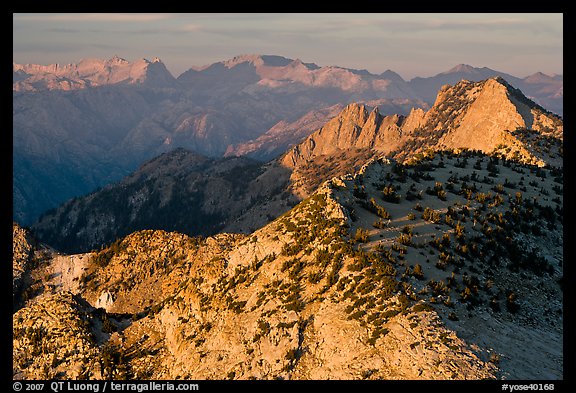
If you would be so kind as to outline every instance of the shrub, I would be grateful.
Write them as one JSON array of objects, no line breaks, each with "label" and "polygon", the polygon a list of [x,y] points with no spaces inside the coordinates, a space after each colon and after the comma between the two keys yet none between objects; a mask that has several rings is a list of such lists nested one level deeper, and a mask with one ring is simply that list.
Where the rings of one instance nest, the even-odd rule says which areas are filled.
[{"label": "shrub", "polygon": [[362,228],[358,228],[356,231],[354,238],[354,241],[358,243],[367,243],[369,238],[368,230]]},{"label": "shrub", "polygon": [[498,176],[499,170],[497,166],[498,162],[498,158],[491,158],[487,165],[487,168],[486,168],[489,172],[489,176],[494,177]]},{"label": "shrub", "polygon": [[389,219],[392,217],[391,216],[383,206],[378,205],[374,199],[375,198],[371,198],[370,202],[373,207],[374,207],[376,214],[380,217],[384,219]]},{"label": "shrub", "polygon": [[426,207],[423,212],[422,214],[422,218],[426,221],[437,223],[441,221],[440,214],[437,212],[433,210],[428,207]]},{"label": "shrub", "polygon": [[475,196],[476,201],[477,201],[482,204],[484,204],[490,197],[490,195],[485,193],[477,193]]},{"label": "shrub", "polygon": [[288,351],[285,356],[285,359],[289,361],[294,361],[298,360],[301,354],[299,350],[297,349],[292,349]]},{"label": "shrub", "polygon": [[296,260],[292,266],[290,270],[289,276],[292,280],[296,280],[299,276],[299,275],[303,268],[304,268],[305,264],[302,260]]},{"label": "shrub", "polygon": [[261,335],[265,335],[269,333],[271,329],[269,323],[261,319],[256,323],[258,323],[258,327]]},{"label": "shrub", "polygon": [[444,233],[442,237],[441,244],[446,247],[449,247],[451,242],[449,233]]},{"label": "shrub", "polygon": [[291,267],[295,260],[285,260],[282,264],[280,270],[282,271],[280,272],[285,272],[287,270]]},{"label": "shrub", "polygon": [[506,299],[506,304],[507,308],[511,313],[515,313],[518,311],[519,307],[518,303],[516,302],[517,300],[517,295],[513,292],[509,292]]},{"label": "shrub", "polygon": [[387,225],[386,222],[381,219],[378,219],[372,224],[374,228],[382,229],[386,228]]},{"label": "shrub", "polygon": [[412,243],[412,234],[401,233],[398,237],[397,240],[400,244],[407,245],[413,244]]},{"label": "shrub", "polygon": [[436,296],[449,294],[450,293],[450,289],[442,280],[440,281],[430,280],[427,284],[428,286],[433,292]]},{"label": "shrub", "polygon": [[496,297],[495,297],[490,300],[489,305],[493,311],[498,312],[500,311],[500,305]]},{"label": "shrub", "polygon": [[423,267],[419,264],[416,264],[411,274],[412,274],[412,276],[420,280],[421,280],[424,278],[424,274],[422,268]]},{"label": "shrub", "polygon": [[308,276],[308,281],[313,284],[318,284],[316,283],[320,282],[323,277],[323,272],[319,271],[317,272],[311,272]]},{"label": "shrub", "polygon": [[396,190],[393,185],[388,185],[383,188],[383,200],[387,202],[394,203],[399,203],[400,201],[400,196],[396,194]]},{"label": "shrub", "polygon": [[420,194],[416,194],[410,190],[408,190],[405,197],[407,201],[412,201],[418,199],[422,199],[421,195]]},{"label": "shrub", "polygon": [[245,301],[234,301],[230,304],[229,308],[238,314],[242,313],[247,302]]},{"label": "shrub", "polygon": [[285,305],[286,310],[290,311],[294,311],[299,312],[303,310],[305,306],[305,304],[302,300],[298,299],[286,304]]}]

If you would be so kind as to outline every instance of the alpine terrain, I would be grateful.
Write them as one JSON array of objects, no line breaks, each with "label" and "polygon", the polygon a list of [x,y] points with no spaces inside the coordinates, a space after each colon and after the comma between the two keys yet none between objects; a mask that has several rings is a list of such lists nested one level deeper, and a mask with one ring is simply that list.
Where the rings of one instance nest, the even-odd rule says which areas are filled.
[{"label": "alpine terrain", "polygon": [[[124,141],[155,155],[115,183],[69,201],[42,216],[30,229],[13,223],[13,379],[371,379],[473,380],[484,379],[563,380],[563,121],[501,77],[462,81],[441,87],[433,103],[399,113],[387,113],[376,100],[415,90],[397,77],[388,83],[370,73],[318,66],[280,57],[238,58],[185,73],[175,81],[191,90],[170,87],[141,101],[144,109],[154,99],[164,109],[136,122]],[[236,86],[246,103],[254,98],[261,105],[275,106],[269,89],[279,89],[288,103],[302,89],[369,94],[350,104],[330,99],[290,118],[269,117],[261,110],[262,127],[234,147],[215,148],[223,158],[189,146],[164,152],[136,140],[152,141],[150,132],[175,139],[169,124],[182,123],[181,133],[191,132],[197,119],[188,105],[169,105],[160,94],[193,97],[209,85],[214,90],[202,99],[226,104],[222,113],[235,106],[226,85]],[[275,151],[273,140],[288,148],[265,163],[237,156],[233,152]],[[97,84],[72,66],[63,76]],[[66,91],[61,87],[40,94],[84,94],[94,87]],[[289,144],[280,129],[296,133],[301,140]],[[137,97],[142,91],[135,79],[125,80]],[[120,94],[117,85],[110,85],[110,97]],[[315,129],[300,133],[301,126]],[[239,117],[236,125],[249,120]]]}]

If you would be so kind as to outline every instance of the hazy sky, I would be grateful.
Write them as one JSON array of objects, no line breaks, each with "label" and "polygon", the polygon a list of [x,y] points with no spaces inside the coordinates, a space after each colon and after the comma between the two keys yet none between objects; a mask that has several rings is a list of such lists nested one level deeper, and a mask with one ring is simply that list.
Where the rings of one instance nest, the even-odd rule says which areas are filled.
[{"label": "hazy sky", "polygon": [[463,63],[478,67],[484,66],[521,77],[540,71],[549,74],[563,74],[563,15],[559,13],[481,14],[445,14],[441,13],[425,14],[377,13],[371,14],[316,13],[312,14],[13,14],[13,61],[19,63],[74,63],[89,57],[108,58],[117,55],[131,61],[159,56],[171,72],[176,76],[193,66],[200,66],[231,58],[240,54],[273,54],[315,63],[321,66],[335,65],[380,73],[390,68],[408,80],[416,76],[431,76]]}]

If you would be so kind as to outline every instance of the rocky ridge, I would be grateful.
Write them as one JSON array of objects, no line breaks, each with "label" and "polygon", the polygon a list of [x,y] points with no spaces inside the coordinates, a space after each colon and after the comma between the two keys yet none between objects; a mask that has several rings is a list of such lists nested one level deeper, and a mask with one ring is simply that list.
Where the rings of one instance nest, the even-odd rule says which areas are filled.
[{"label": "rocky ridge", "polygon": [[407,160],[430,149],[435,150],[476,150],[531,164],[558,166],[563,166],[563,123],[561,119],[532,102],[499,77],[479,82],[462,81],[453,86],[445,86],[440,90],[433,106],[426,112],[420,109],[414,109],[406,116],[394,115],[382,116],[377,109],[361,104],[349,104],[341,113],[284,154],[279,160],[282,165],[292,170],[291,181],[295,195],[307,195],[321,182],[332,176],[342,175],[350,169],[360,169],[355,163],[362,162],[359,157],[366,158],[375,153],[385,154],[400,161]]},{"label": "rocky ridge", "polygon": [[530,101],[500,77],[479,82],[462,81],[454,86],[444,86],[438,93],[437,98],[430,111],[414,110],[407,116],[392,115],[384,116],[379,114],[378,108],[371,109],[363,104],[350,104],[334,119],[312,134],[282,157],[282,163],[289,167],[294,167],[317,156],[331,154],[336,151],[349,148],[372,149],[386,154],[403,149],[405,156],[412,155],[428,148],[453,149],[465,148],[490,153],[500,146],[511,148],[510,155],[515,153],[532,163],[544,164],[543,158],[534,156],[521,147],[513,134],[516,130],[536,131],[545,137],[549,136],[562,141],[563,129],[562,120]]}]

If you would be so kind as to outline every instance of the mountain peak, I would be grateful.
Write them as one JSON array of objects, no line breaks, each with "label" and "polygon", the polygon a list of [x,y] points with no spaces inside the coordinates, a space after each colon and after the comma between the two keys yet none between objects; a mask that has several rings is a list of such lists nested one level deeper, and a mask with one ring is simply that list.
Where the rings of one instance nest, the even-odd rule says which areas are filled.
[{"label": "mountain peak", "polygon": [[126,64],[130,64],[130,62],[125,59],[120,57],[116,55],[114,55],[108,62],[108,63],[115,64],[122,64],[122,65]]},{"label": "mountain peak", "polygon": [[523,80],[529,83],[544,83],[549,82],[555,79],[555,76],[551,76],[543,73],[541,72],[537,72],[533,74],[528,76]]},{"label": "mountain peak", "polygon": [[477,71],[475,67],[473,67],[467,64],[458,64],[458,65],[452,68],[446,72],[444,73],[473,73]]},{"label": "mountain peak", "polygon": [[492,78],[490,78],[485,82],[493,81],[503,85],[507,87],[510,87],[510,84],[501,76],[499,75]]},{"label": "mountain peak", "polygon": [[257,67],[260,66],[283,67],[288,65],[294,61],[294,60],[286,58],[281,56],[272,55],[246,54],[242,54],[234,57],[234,58],[224,61],[223,64],[228,68],[232,68],[240,64],[244,63],[248,63],[253,65]]},{"label": "mountain peak", "polygon": [[532,164],[543,165],[549,158],[545,156],[530,153],[516,137],[516,132],[527,129],[562,139],[563,126],[561,120],[548,112],[525,96],[520,90],[514,87],[500,75],[478,82],[462,81],[453,86],[449,86],[441,91],[433,107],[427,115],[429,130],[439,136],[439,145],[448,148],[466,148],[478,150],[489,153],[500,146],[506,146],[513,150],[517,150],[519,157]]},{"label": "mountain peak", "polygon": [[381,79],[382,78],[387,79],[394,81],[398,81],[405,82],[403,78],[397,73],[389,69],[380,74]]}]

